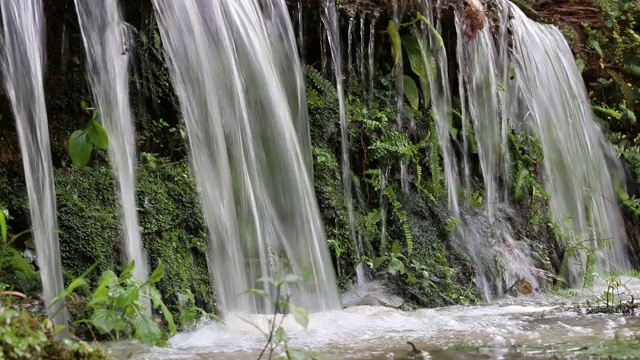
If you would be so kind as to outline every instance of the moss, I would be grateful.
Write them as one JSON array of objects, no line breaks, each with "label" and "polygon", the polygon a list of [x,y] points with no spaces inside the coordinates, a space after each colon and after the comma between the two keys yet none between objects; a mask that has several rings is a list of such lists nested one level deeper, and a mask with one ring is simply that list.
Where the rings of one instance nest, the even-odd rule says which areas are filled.
[{"label": "moss", "polygon": [[55,337],[46,317],[38,317],[23,310],[8,309],[1,305],[7,305],[0,301],[0,359],[14,360],[31,359],[49,359],[70,360],[74,359],[91,360],[105,360],[109,357],[98,348],[92,348],[86,343],[67,340],[63,343]]},{"label": "moss", "polygon": [[[205,229],[194,183],[186,163],[170,163],[147,156],[147,161],[140,163],[137,186],[140,226],[145,247],[149,256],[149,268],[154,269],[161,260],[166,266],[165,278],[157,285],[165,297],[165,301],[177,313],[177,293],[189,289],[195,296],[197,305],[209,311],[214,311],[213,290],[209,282],[206,258],[203,249],[205,241]],[[93,264],[98,265],[89,278],[95,282],[104,270],[122,268],[124,255],[115,192],[115,182],[108,167],[98,166],[93,168],[73,169],[65,168],[56,170],[55,175],[61,254],[65,277],[68,281],[80,275]],[[5,186],[12,181],[5,177],[0,179],[0,197],[13,215],[11,224],[15,233],[29,228],[27,202],[18,200],[27,197],[23,185]]]},{"label": "moss", "polygon": [[0,282],[8,285],[11,289],[31,295],[33,295],[40,290],[40,278],[35,270],[34,266],[30,263],[15,249],[6,244],[0,244]]}]

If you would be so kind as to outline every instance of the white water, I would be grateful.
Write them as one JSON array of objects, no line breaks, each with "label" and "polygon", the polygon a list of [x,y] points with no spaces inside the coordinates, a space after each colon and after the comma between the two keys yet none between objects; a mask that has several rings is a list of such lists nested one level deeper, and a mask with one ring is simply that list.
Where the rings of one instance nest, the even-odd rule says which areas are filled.
[{"label": "white water", "polygon": [[[342,50],[339,27],[339,19],[337,10],[335,0],[325,0],[323,6],[324,9],[322,19],[326,29],[336,82],[336,87],[338,96],[340,119],[341,147],[342,161],[342,176],[343,190],[347,204],[347,208],[350,227],[352,237],[355,246],[356,258],[360,260],[362,246],[357,237],[354,211],[353,206],[351,171],[349,156],[349,140],[348,121],[346,111],[346,106],[344,96],[344,89],[342,67]],[[360,286],[366,282],[366,277],[363,265],[361,261],[357,266],[356,270],[357,276],[357,282]]]},{"label": "white water", "polygon": [[[597,239],[611,239],[607,247],[598,253],[599,267],[604,270],[627,268],[629,264],[627,257],[627,242],[622,218],[614,188],[623,176],[614,176],[622,173],[621,164],[595,121],[585,86],[570,49],[562,34],[556,27],[538,24],[530,20],[513,4],[505,3],[512,17],[511,26],[513,33],[513,65],[515,69],[519,100],[530,112],[531,118],[524,124],[541,139],[546,176],[545,187],[551,196],[550,206],[554,219],[566,229],[570,240],[584,241],[591,246],[597,246]],[[571,266],[571,283],[579,285],[584,271],[582,266]],[[566,216],[572,217],[572,224],[566,224]]]},{"label": "white water", "polygon": [[[436,359],[464,358],[468,359],[483,358],[494,359],[535,357],[550,358],[560,350],[585,346],[595,346],[616,336],[632,343],[640,331],[640,322],[634,317],[622,317],[618,315],[587,315],[573,308],[603,290],[602,284],[582,297],[570,299],[541,294],[505,299],[499,303],[479,306],[456,306],[431,309],[421,309],[410,312],[376,306],[361,306],[335,311],[311,314],[307,331],[303,329],[291,318],[285,319],[284,324],[291,346],[302,347],[318,352],[327,359],[409,359],[407,341],[412,341]],[[171,348],[147,348],[127,342],[109,345],[113,352],[122,358],[167,360],[172,359],[241,359],[256,358],[265,342],[264,335],[241,319],[229,319],[226,326],[214,322],[202,323],[196,331],[181,333],[171,339]],[[256,315],[244,318],[263,329],[267,326],[268,316]],[[468,352],[446,352],[442,350],[452,346],[480,347]],[[633,289],[638,290],[638,281],[627,283]]]},{"label": "white water", "polygon": [[[226,313],[272,312],[272,304],[266,300],[242,294],[248,288],[261,288],[268,292],[274,291],[265,282],[256,282],[260,277],[282,275],[290,273],[312,275],[314,281],[291,285],[287,290],[295,303],[313,312],[339,308],[334,271],[331,264],[310,177],[295,126],[299,113],[291,108],[292,100],[287,98],[287,89],[294,89],[285,83],[281,69],[299,67],[299,61],[279,53],[269,32],[273,23],[285,24],[291,30],[290,20],[280,11],[265,11],[271,17],[266,19],[258,0],[202,2],[195,0],[172,1],[153,0],[174,85],[179,98],[190,141],[190,155],[210,233],[208,251],[209,269],[216,285],[219,306]],[[275,9],[283,9],[284,2],[277,2]],[[280,41],[295,41],[292,36],[286,36]]]},{"label": "white water", "polygon": [[[555,222],[561,225],[567,234],[567,241],[586,241],[590,245],[597,246],[597,239],[612,239],[610,246],[598,252],[600,270],[624,268],[628,266],[624,228],[614,191],[620,166],[593,118],[583,81],[565,39],[557,28],[532,22],[514,5],[505,0],[499,3],[497,29],[491,30],[480,2],[472,1],[467,5],[476,14],[466,17],[462,8],[455,8],[458,43],[456,54],[459,67],[459,89],[461,101],[462,135],[464,155],[461,165],[456,158],[451,139],[451,91],[448,86],[447,54],[432,32],[423,27],[418,37],[427,70],[433,57],[437,69],[428,73],[431,95],[431,109],[435,120],[448,190],[449,209],[452,215],[462,220],[451,236],[471,260],[476,271],[476,283],[486,300],[498,295],[516,279],[523,278],[535,285],[541,274],[533,265],[528,242],[515,236],[505,217],[512,217],[513,211],[508,195],[511,164],[507,148],[509,142],[508,133],[513,130],[531,132],[541,140],[545,171],[544,186],[551,195],[551,208]],[[469,152],[474,144],[477,150],[484,187],[481,211],[473,209]],[[578,254],[571,260],[569,283],[579,286],[583,277],[585,254]],[[421,9],[429,22],[439,29],[439,17],[431,2],[422,0]],[[458,200],[461,193],[459,173],[463,176],[465,201],[461,207]],[[473,25],[480,25],[479,29],[472,30]],[[511,67],[515,73],[515,80],[511,75]],[[473,127],[467,127],[467,118]],[[566,222],[567,217],[573,219],[571,223]],[[475,17],[482,20],[474,24]]]},{"label": "white water", "polygon": [[365,50],[365,23],[366,17],[363,11],[360,15],[360,22],[359,20],[360,27],[359,36],[360,40],[358,49],[357,53],[357,57],[358,69],[360,77],[360,84],[364,85],[366,77],[364,56]]},{"label": "white water", "polygon": [[90,0],[75,0],[81,30],[87,59],[88,75],[101,120],[109,136],[109,152],[113,169],[117,177],[119,189],[119,200],[122,210],[121,221],[124,232],[125,255],[127,262],[135,261],[133,277],[143,283],[148,277],[148,269],[146,256],[140,234],[136,202],[135,182],[136,160],[135,132],[129,100],[129,55],[133,41],[123,20],[116,0],[104,0],[97,2]]},{"label": "white water", "polygon": [[[404,115],[404,77],[403,54],[401,50],[397,55],[392,50],[393,56],[397,60],[394,66],[394,71],[396,90],[396,122],[398,127],[398,131],[405,132]],[[400,175],[401,189],[403,193],[407,193],[409,190],[409,181],[408,166],[409,159],[406,158],[400,162]],[[406,4],[406,0],[398,0],[394,10],[393,19],[395,30],[399,33],[403,14]]]},{"label": "white water", "polygon": [[[45,56],[45,22],[41,0],[25,0],[21,1],[1,1],[3,38],[2,69],[6,91],[10,101],[15,119],[21,150],[27,188],[32,229],[38,265],[43,287],[43,299],[48,306],[64,289],[57,229],[55,190],[43,85]],[[48,310],[55,325],[68,325],[68,314],[66,308],[62,307],[62,302],[58,302]]]},{"label": "white water", "polygon": [[373,107],[374,88],[375,64],[375,29],[378,19],[377,14],[373,14],[370,23],[369,33],[368,52],[368,69],[369,73],[368,84],[368,104],[370,109],[374,108]]},{"label": "white water", "polygon": [[354,32],[355,18],[351,17],[349,20],[348,28],[347,55],[347,73],[348,71],[349,82],[353,81],[355,77],[354,75],[353,58],[353,40]]}]

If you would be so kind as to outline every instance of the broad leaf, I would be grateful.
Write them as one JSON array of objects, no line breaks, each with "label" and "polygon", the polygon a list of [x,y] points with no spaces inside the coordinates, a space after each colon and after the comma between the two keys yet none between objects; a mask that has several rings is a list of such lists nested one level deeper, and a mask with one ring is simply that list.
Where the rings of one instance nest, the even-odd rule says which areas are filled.
[{"label": "broad leaf", "polygon": [[120,293],[118,295],[115,301],[115,306],[118,308],[124,308],[128,306],[132,305],[139,300],[140,294],[139,288],[136,286],[130,286]]},{"label": "broad leaf", "polygon": [[73,165],[77,167],[83,167],[87,165],[91,157],[93,146],[91,142],[88,138],[86,130],[78,130],[73,132],[69,139],[68,148],[68,152],[71,158]]},{"label": "broad leaf", "polygon": [[159,262],[158,266],[157,267],[149,277],[147,281],[148,284],[154,284],[161,280],[163,278],[164,274],[164,266],[162,262]]},{"label": "broad leaf", "polygon": [[373,261],[373,266],[374,268],[378,268],[380,266],[386,261],[389,259],[385,256],[382,256],[377,258]]},{"label": "broad leaf", "polygon": [[404,74],[404,94],[407,98],[411,106],[414,110],[418,110],[419,106],[419,99],[418,90],[415,81],[409,76]]},{"label": "broad leaf", "polygon": [[142,315],[135,318],[133,325],[135,329],[135,333],[134,337],[149,346],[158,345],[162,338],[162,333],[160,328],[158,324],[151,317]]},{"label": "broad leaf", "polygon": [[417,18],[427,25],[429,31],[433,34],[437,41],[439,46],[443,46],[444,42],[441,36],[438,32],[429,22],[423,15],[418,12],[417,14]]},{"label": "broad leaf", "polygon": [[396,258],[392,258],[390,261],[389,265],[388,270],[390,273],[395,275],[397,272],[404,273],[405,271],[405,266],[400,260]]},{"label": "broad leaf", "polygon": [[106,130],[99,122],[95,120],[90,120],[89,126],[87,130],[90,140],[96,148],[103,150],[108,150],[109,140],[108,134]]},{"label": "broad leaf", "polygon": [[308,325],[309,320],[307,311],[304,308],[293,305],[290,305],[289,308],[290,312],[294,317],[297,322],[306,329]]},{"label": "broad leaf", "polygon": [[430,102],[430,95],[431,97],[430,88],[428,82],[429,70],[435,75],[436,70],[434,65],[433,58],[428,54],[424,57],[416,37],[412,35],[407,35],[402,37],[402,42],[408,55],[408,57],[412,71],[418,76],[423,96],[425,100],[425,105],[428,106]]},{"label": "broad leaf", "polygon": [[100,331],[101,334],[106,334],[111,332],[115,329],[121,327],[124,321],[120,315],[116,311],[110,310],[103,308],[99,308],[94,311],[90,320],[93,326]]},{"label": "broad leaf", "polygon": [[160,308],[163,316],[167,322],[169,329],[171,335],[174,335],[177,331],[173,316],[162,300],[160,292],[153,286],[149,286],[149,294],[152,301],[153,307],[155,309]]},{"label": "broad leaf", "polygon": [[393,243],[391,252],[394,254],[398,254],[400,253],[402,249],[402,245],[400,244],[401,243],[397,241]]},{"label": "broad leaf", "polygon": [[396,25],[393,21],[389,21],[388,28],[387,26],[387,31],[390,35],[393,47],[394,59],[394,64],[397,64],[400,60],[402,48],[401,41],[399,34],[396,29]]}]

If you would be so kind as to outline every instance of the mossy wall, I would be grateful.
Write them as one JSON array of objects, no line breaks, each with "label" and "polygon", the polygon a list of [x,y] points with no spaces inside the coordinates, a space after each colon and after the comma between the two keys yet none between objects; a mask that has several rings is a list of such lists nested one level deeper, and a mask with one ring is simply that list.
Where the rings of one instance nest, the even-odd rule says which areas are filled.
[{"label": "mossy wall", "polygon": [[[213,289],[209,281],[204,248],[206,230],[190,170],[186,162],[171,163],[148,156],[139,166],[137,187],[140,227],[144,244],[148,254],[150,269],[154,269],[161,260],[166,266],[165,276],[158,286],[170,304],[177,304],[177,293],[189,289],[196,297],[197,305],[212,311],[215,303]],[[62,168],[55,171],[57,198],[59,235],[63,265],[67,282],[80,275],[93,264],[98,265],[89,278],[95,281],[104,270],[122,268],[124,254],[115,195],[115,181],[109,167],[100,165],[81,169]],[[13,218],[9,220],[12,235],[29,228],[25,188],[17,181],[10,185],[5,176],[0,181],[0,204],[9,210]],[[23,235],[15,245],[20,250],[33,246],[27,235]]]}]

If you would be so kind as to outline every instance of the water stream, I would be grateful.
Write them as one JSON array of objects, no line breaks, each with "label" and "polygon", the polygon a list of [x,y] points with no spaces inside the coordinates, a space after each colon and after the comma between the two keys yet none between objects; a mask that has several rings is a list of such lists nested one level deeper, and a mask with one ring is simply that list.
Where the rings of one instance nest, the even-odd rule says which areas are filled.
[{"label": "water stream", "polygon": [[[43,286],[43,299],[48,306],[64,289],[59,243],[57,233],[56,203],[45,97],[43,85],[45,60],[45,23],[42,0],[26,0],[22,1],[0,1],[2,13],[3,44],[2,71],[7,94],[10,101],[16,124],[21,151],[27,189],[33,237],[39,270]],[[60,306],[63,302],[58,302],[49,309],[54,325],[66,325],[68,321],[68,314],[65,308]]]},{"label": "water stream", "polygon": [[139,228],[136,201],[135,183],[136,159],[135,132],[129,100],[129,56],[132,39],[122,17],[116,0],[104,0],[97,3],[91,0],[75,0],[86,53],[88,76],[100,114],[100,119],[109,136],[109,152],[113,169],[117,177],[119,188],[119,199],[122,210],[121,222],[124,233],[124,244],[126,260],[135,262],[133,277],[142,282],[146,281],[148,274],[146,254],[142,242]]},{"label": "water stream", "polygon": [[[230,0],[207,2],[192,0],[173,2],[154,0],[154,5],[173,82],[179,98],[190,141],[190,155],[210,233],[208,252],[209,267],[218,295],[218,303],[225,314],[272,312],[272,304],[269,300],[242,294],[249,288],[258,288],[270,293],[275,290],[266,282],[257,282],[263,276],[275,277],[290,273],[310,275],[314,281],[291,284],[287,290],[294,302],[313,312],[339,308],[334,271],[331,264],[311,181],[295,125],[299,118],[287,97],[287,84],[280,69],[299,67],[299,61],[275,52],[282,51],[281,46],[276,46],[269,32],[272,22],[286,23],[285,35],[291,32],[290,19],[280,11],[266,11],[270,18],[266,18],[257,0],[239,2]],[[280,41],[290,41],[295,49],[295,37],[285,36]]]},{"label": "water stream", "polygon": [[[307,348],[320,353],[323,359],[497,359],[546,359],[554,357],[576,359],[592,359],[587,355],[612,350],[605,347],[617,342],[629,348],[634,345],[635,338],[640,332],[640,320],[636,317],[599,314],[587,315],[580,307],[604,288],[600,285],[576,298],[565,298],[544,294],[507,298],[495,303],[478,306],[457,306],[407,311],[377,306],[358,306],[335,311],[311,314],[309,328],[305,331],[291,318],[284,321],[291,346]],[[108,346],[119,358],[168,360],[179,359],[208,359],[235,360],[256,358],[264,343],[264,336],[256,329],[242,320],[234,319],[225,326],[214,322],[204,322],[194,331],[179,334],[171,340],[171,348],[148,348],[128,342],[113,343]],[[256,315],[245,319],[263,328],[267,326],[268,317]],[[414,342],[424,353],[421,357],[410,356],[408,341]],[[637,293],[639,282],[631,280],[628,284]]]},{"label": "water stream", "polygon": [[[341,147],[342,163],[342,179],[343,189],[346,201],[350,227],[352,238],[355,244],[356,258],[360,259],[362,246],[356,233],[356,226],[353,205],[351,171],[349,156],[349,135],[344,92],[342,65],[342,49],[340,37],[339,18],[336,6],[335,0],[325,0],[323,6],[324,10],[322,19],[326,29],[336,82],[339,106],[340,120]],[[357,276],[357,283],[360,285],[366,283],[366,276],[363,263],[361,261],[357,266],[356,270]],[[353,28],[351,18],[350,23],[350,35]]]}]

